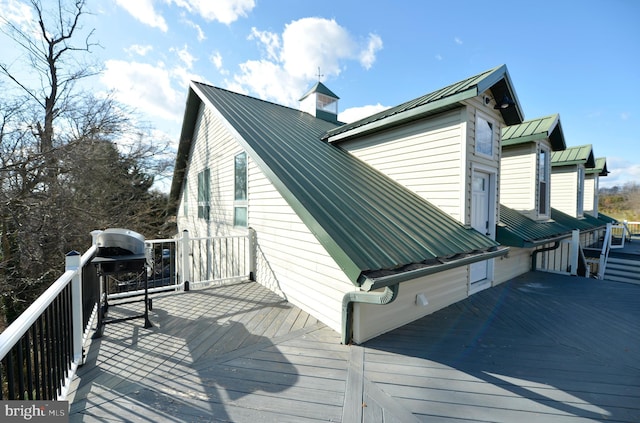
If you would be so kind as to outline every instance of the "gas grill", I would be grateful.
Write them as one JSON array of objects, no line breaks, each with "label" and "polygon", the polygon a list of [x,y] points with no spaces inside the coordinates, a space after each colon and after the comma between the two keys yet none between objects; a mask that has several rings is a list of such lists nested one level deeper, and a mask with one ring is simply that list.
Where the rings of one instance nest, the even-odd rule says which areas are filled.
[{"label": "gas grill", "polygon": [[[96,266],[101,285],[100,300],[98,312],[98,329],[95,336],[97,338],[103,335],[104,325],[140,318],[144,318],[144,328],[153,327],[148,316],[148,311],[152,308],[148,293],[147,262],[145,252],[145,240],[142,235],[130,230],[118,228],[110,228],[99,233],[96,240],[97,252],[92,262]],[[120,278],[136,280],[142,284],[144,291],[144,299],[139,299],[140,295],[139,291],[129,296],[124,296],[120,298],[137,298],[132,300],[122,301],[117,304],[122,304],[138,302],[144,302],[144,313],[139,315],[116,319],[106,319],[109,306],[108,297],[110,293],[108,281],[109,277],[116,280]]]}]

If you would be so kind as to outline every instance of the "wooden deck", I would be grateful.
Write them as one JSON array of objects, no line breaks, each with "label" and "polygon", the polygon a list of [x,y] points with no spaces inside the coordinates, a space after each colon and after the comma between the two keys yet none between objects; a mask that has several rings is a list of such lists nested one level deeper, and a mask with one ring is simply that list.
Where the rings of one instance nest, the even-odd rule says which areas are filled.
[{"label": "wooden deck", "polygon": [[[87,362],[79,371],[72,395],[71,422],[181,422],[204,421],[252,422],[584,422],[639,422],[640,414],[640,286],[547,274],[536,272],[484,292],[357,347],[339,345],[339,335],[254,282],[154,297],[151,329],[143,329],[141,319],[106,326],[103,338],[92,343]],[[111,308],[110,316],[139,310],[140,303]]]}]

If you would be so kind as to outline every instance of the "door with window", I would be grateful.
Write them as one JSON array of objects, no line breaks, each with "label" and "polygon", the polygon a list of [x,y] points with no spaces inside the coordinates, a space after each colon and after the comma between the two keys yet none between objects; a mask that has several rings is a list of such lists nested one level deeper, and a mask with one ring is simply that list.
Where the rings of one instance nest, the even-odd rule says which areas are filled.
[{"label": "door with window", "polygon": [[[471,226],[475,229],[486,236],[491,236],[490,225],[490,218],[492,209],[490,199],[491,199],[490,190],[491,178],[490,174],[479,171],[474,171],[472,178]],[[489,273],[489,260],[470,264],[470,294],[486,288],[490,286]]]}]

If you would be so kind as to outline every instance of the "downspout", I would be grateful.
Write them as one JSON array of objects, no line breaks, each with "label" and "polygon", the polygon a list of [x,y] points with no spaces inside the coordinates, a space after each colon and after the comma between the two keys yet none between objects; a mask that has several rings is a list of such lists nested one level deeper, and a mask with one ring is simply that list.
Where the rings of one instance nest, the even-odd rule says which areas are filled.
[{"label": "downspout", "polygon": [[555,241],[554,245],[550,247],[542,248],[543,249],[534,250],[532,254],[532,265],[531,270],[535,272],[537,265],[537,255],[540,253],[555,250],[560,247],[560,241]]},{"label": "downspout", "polygon": [[352,335],[353,311],[353,303],[361,303],[383,305],[393,302],[397,297],[399,289],[399,282],[397,284],[385,287],[383,291],[379,292],[355,291],[351,291],[344,294],[342,302],[342,344],[346,345],[351,341]]}]

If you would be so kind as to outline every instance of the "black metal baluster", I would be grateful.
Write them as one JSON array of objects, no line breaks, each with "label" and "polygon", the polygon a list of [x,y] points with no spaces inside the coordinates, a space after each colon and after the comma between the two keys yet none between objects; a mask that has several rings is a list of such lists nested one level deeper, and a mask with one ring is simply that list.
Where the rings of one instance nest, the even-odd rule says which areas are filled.
[{"label": "black metal baluster", "polygon": [[18,382],[18,396],[21,401],[25,399],[24,395],[25,391],[24,376],[24,365],[23,342],[24,338],[21,338],[15,345],[17,356],[17,366],[16,366]]},{"label": "black metal baluster", "polygon": [[46,388],[47,390],[45,399],[53,399],[53,391],[52,393],[53,382],[52,381],[54,376],[53,373],[54,372],[53,365],[53,357],[52,338],[52,329],[51,308],[49,307],[44,311],[45,316],[45,320],[44,324],[45,330],[44,337],[45,335],[46,355]]},{"label": "black metal baluster", "polygon": [[27,355],[26,364],[27,392],[27,400],[33,400],[33,365],[32,367],[33,353],[32,342],[29,335],[29,330],[26,330],[24,337]]},{"label": "black metal baluster", "polygon": [[14,355],[13,348],[6,357],[7,374],[8,392],[8,399],[11,400],[15,399],[15,387],[14,372],[13,353]]},{"label": "black metal baluster", "polygon": [[37,321],[31,326],[32,336],[33,360],[33,374],[35,389],[35,400],[41,400],[40,389],[40,366],[39,353],[40,355],[39,347],[37,325]]},{"label": "black metal baluster", "polygon": [[40,389],[41,399],[47,399],[46,385],[47,387],[47,378],[46,380],[47,374],[46,370],[47,368],[47,359],[46,355],[45,342],[44,321],[45,319],[42,314],[38,319],[38,341],[40,348]]},{"label": "black metal baluster", "polygon": [[60,297],[58,296],[52,303],[53,308],[52,309],[54,325],[53,327],[54,331],[53,337],[54,347],[54,375],[53,384],[54,400],[59,394],[60,381],[62,378],[62,368],[61,364],[62,356],[62,350],[61,315],[62,311],[60,309]]}]

